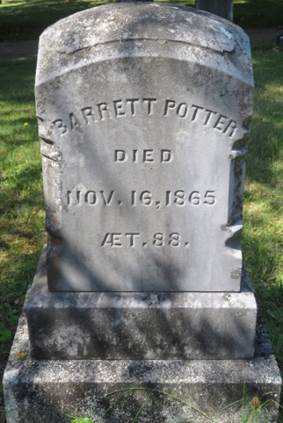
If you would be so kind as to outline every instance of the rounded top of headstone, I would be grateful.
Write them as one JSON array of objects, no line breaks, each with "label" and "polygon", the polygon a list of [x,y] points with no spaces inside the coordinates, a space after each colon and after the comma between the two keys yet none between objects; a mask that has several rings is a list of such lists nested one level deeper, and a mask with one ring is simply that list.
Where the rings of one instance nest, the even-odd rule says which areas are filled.
[{"label": "rounded top of headstone", "polygon": [[224,57],[233,56],[232,60],[237,68],[237,61],[244,70],[245,78],[250,84],[252,77],[250,65],[250,52],[249,39],[242,29],[230,22],[207,12],[202,11],[187,7],[170,4],[165,4],[142,2],[135,3],[131,2],[122,2],[95,7],[72,15],[59,21],[45,30],[40,38],[37,78],[37,84],[51,78],[53,74],[65,72],[71,57],[80,56],[82,52],[89,54],[90,50],[114,43],[132,42],[157,41],[160,45],[160,54],[164,43],[178,43],[207,51]]}]

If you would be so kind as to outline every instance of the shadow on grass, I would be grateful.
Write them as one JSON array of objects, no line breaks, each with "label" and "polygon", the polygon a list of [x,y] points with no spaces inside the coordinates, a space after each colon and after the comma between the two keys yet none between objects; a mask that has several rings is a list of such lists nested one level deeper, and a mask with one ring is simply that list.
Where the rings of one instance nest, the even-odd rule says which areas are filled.
[{"label": "shadow on grass", "polygon": [[[282,232],[279,221],[282,216],[282,198],[283,194],[282,177],[283,143],[283,127],[282,112],[283,104],[281,91],[283,82],[283,54],[275,51],[256,51],[254,55],[254,66],[256,85],[255,110],[252,123],[247,164],[248,188],[246,195],[246,204],[248,208],[246,226],[245,245],[247,249],[247,261],[255,281],[259,280],[272,281],[275,271],[280,265],[280,258],[279,249],[282,245]],[[263,231],[265,226],[268,231]]]},{"label": "shadow on grass", "polygon": [[[283,74],[283,52],[272,50],[263,51],[257,50],[254,53],[254,67],[256,86],[255,111],[252,121],[247,168],[248,183],[245,198],[245,218],[243,246],[247,267],[256,288],[258,300],[271,335],[273,347],[282,372],[283,366],[283,275],[282,262],[283,240],[282,220],[283,210],[283,177],[282,172],[283,150],[283,124],[282,115],[283,105],[282,96]],[[282,411],[279,421],[283,421]]]},{"label": "shadow on grass", "polygon": [[260,28],[279,27],[283,27],[282,17],[283,13],[283,2],[276,0],[250,0],[238,1],[236,0],[234,6],[234,19],[235,23],[245,28]]},{"label": "shadow on grass", "polygon": [[7,356],[15,329],[27,286],[31,282],[44,238],[44,229],[41,178],[41,167],[36,130],[33,89],[35,68],[34,61],[23,63],[6,63],[0,65],[1,90],[0,95],[0,147],[1,151],[0,166],[0,231],[1,235],[0,252],[0,269],[1,273],[0,290],[0,360],[4,360]]},{"label": "shadow on grass", "polygon": [[108,3],[108,0],[91,0],[93,1],[81,0],[58,1],[52,0],[29,0],[27,1],[23,1],[18,4],[7,5],[4,7],[0,7],[0,41],[25,40],[34,39],[38,38],[41,32],[48,26],[54,23],[58,20],[76,12],[101,4]]},{"label": "shadow on grass", "polygon": [[261,183],[272,185],[273,183],[277,182],[275,173],[273,169],[273,162],[279,159],[283,152],[283,132],[282,109],[283,105],[282,96],[280,89],[283,83],[283,54],[279,51],[264,51],[256,50],[254,53],[254,66],[256,90],[255,109],[252,121],[248,160],[248,177]]},{"label": "shadow on grass", "polygon": [[[36,39],[45,28],[60,19],[78,11],[95,6],[112,2],[109,0],[42,0],[21,0],[23,1],[11,2],[7,1],[0,5],[0,41],[27,40]],[[256,28],[283,27],[282,19],[283,11],[283,2],[278,0],[267,0],[263,1],[255,0],[236,0],[234,3],[234,11],[235,23],[246,28]],[[194,6],[195,0],[171,0],[174,3],[190,6]]]}]

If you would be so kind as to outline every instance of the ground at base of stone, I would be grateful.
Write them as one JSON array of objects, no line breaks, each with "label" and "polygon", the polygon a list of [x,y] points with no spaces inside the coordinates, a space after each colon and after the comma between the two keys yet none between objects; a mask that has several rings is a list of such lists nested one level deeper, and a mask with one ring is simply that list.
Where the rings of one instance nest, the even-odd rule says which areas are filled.
[{"label": "ground at base of stone", "polygon": [[276,422],[280,398],[281,380],[279,369],[270,348],[270,344],[264,329],[260,328],[257,340],[257,354],[253,360],[146,360],[141,361],[121,360],[70,360],[62,361],[32,360],[29,355],[29,344],[26,320],[23,316],[20,321],[4,376],[4,389],[7,423],[71,423],[74,418],[90,418],[93,423],[162,423],[200,423],[204,422],[225,423],[243,423],[252,413],[256,418],[256,422]]}]

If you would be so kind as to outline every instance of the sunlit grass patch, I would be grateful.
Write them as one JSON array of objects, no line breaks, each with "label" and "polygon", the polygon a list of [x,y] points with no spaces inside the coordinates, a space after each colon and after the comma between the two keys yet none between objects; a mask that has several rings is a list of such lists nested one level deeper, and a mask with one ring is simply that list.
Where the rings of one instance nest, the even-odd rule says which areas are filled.
[{"label": "sunlit grass patch", "polygon": [[0,65],[1,92],[0,97],[0,170],[0,216],[0,270],[1,274],[0,285],[0,295],[1,299],[0,308],[0,358],[6,357],[8,352],[24,297],[28,285],[32,279],[40,249],[45,239],[41,178],[41,168],[36,125],[33,90],[35,66],[35,62],[21,63],[12,63]]},{"label": "sunlit grass patch", "polygon": [[245,256],[246,264],[256,288],[262,311],[268,322],[275,350],[282,369],[283,367],[283,252],[283,102],[282,94],[283,80],[283,54],[275,50],[273,51],[255,51],[254,56],[256,89],[255,110],[250,139],[247,171],[247,179],[244,212],[245,218],[243,245]]}]

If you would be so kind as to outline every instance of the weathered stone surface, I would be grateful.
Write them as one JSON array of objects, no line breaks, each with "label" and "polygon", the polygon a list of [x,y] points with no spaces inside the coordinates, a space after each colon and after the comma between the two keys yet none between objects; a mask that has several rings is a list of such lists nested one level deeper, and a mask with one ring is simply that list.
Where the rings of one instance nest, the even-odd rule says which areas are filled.
[{"label": "weathered stone surface", "polygon": [[246,121],[251,113],[251,94],[253,82],[248,39],[242,30],[231,23],[199,11],[172,5],[119,3],[91,9],[60,21],[45,31],[40,40],[36,81],[36,96],[43,163],[45,197],[47,209],[47,227],[49,234],[48,261],[48,280],[50,290],[58,291],[240,291],[242,258],[240,244],[244,146],[243,138],[247,132]]},{"label": "weathered stone surface", "polygon": [[45,261],[43,257],[32,287],[28,293],[24,308],[28,321],[32,356],[38,359],[188,359],[218,358],[223,359],[240,359],[253,357],[256,328],[257,306],[253,292],[246,287],[241,293],[103,293],[96,292],[82,293],[56,293],[48,291],[46,275]]},{"label": "weathered stone surface", "polygon": [[21,319],[4,377],[4,391],[8,423],[70,423],[71,416],[90,417],[97,423],[132,423],[136,415],[142,423],[189,422],[203,423],[210,421],[217,423],[240,423],[251,411],[250,401],[265,403],[258,417],[257,423],[270,423],[276,421],[281,382],[280,373],[265,334],[260,330],[256,356],[253,360],[149,360],[145,361],[121,360],[90,360],[38,361],[30,359],[27,327],[24,319]]},{"label": "weathered stone surface", "polygon": [[260,329],[255,343],[257,308],[253,292],[246,286],[240,243],[242,224],[243,159],[247,120],[251,113],[252,74],[248,40],[243,32],[232,24],[202,12],[171,5],[124,3],[95,8],[63,20],[46,30],[41,37],[36,78],[36,97],[43,162],[44,184],[49,239],[46,258],[42,260],[33,285],[28,293],[24,309],[26,317],[22,317],[4,376],[4,388],[7,423],[70,423],[72,417],[90,417],[96,422],[166,422],[241,422],[254,404],[263,404],[258,422],[276,421],[281,385],[280,373],[264,332]]}]

